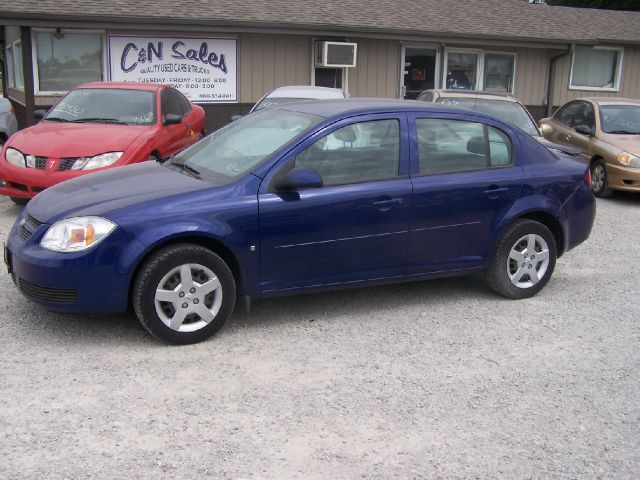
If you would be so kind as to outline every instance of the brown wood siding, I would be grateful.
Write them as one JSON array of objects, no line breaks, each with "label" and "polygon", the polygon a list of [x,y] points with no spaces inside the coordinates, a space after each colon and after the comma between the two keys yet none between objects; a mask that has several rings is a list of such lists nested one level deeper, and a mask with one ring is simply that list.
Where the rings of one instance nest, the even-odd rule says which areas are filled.
[{"label": "brown wood siding", "polygon": [[570,75],[571,71],[571,53],[560,59],[557,64],[557,69],[554,82],[553,106],[561,105],[572,99],[591,96],[606,97],[640,98],[640,48],[625,47],[624,49],[619,91],[615,92],[592,90],[573,90],[569,88]]},{"label": "brown wood siding", "polygon": [[396,41],[357,39],[357,67],[348,69],[348,84],[349,94],[353,97],[398,98],[400,43]]},{"label": "brown wood siding", "polygon": [[547,51],[542,49],[520,48],[516,50],[516,62],[515,85],[514,95],[525,105],[543,105],[545,101],[547,76],[549,63]]},{"label": "brown wood siding", "polygon": [[310,85],[311,79],[311,37],[278,36],[262,35],[241,35],[238,40],[238,99],[240,103],[254,103],[269,91],[277,87],[287,85]]}]

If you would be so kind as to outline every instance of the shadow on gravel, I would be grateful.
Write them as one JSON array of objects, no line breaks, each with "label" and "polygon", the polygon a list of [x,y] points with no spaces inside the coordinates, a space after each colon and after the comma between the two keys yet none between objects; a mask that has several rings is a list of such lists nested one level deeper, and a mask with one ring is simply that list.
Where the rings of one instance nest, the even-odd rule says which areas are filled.
[{"label": "shadow on gravel", "polygon": [[598,199],[598,202],[607,202],[620,204],[625,205],[640,205],[640,193],[636,193],[620,191],[615,191],[612,197],[605,199]]},{"label": "shadow on gravel", "polygon": [[[364,288],[254,300],[248,318],[240,304],[226,325],[217,336],[224,335],[229,326],[237,333],[246,328],[263,327],[267,325],[295,325],[310,319],[331,316],[340,317],[343,323],[352,313],[361,316],[372,316],[382,312],[410,307],[462,302],[467,301],[490,300],[501,301],[499,297],[488,288],[481,275],[477,275]],[[19,313],[25,336],[30,336],[32,341],[48,343],[53,340],[56,344],[90,346],[131,345],[153,347],[164,347],[163,343],[156,340],[142,327],[133,313],[114,315],[86,314],[66,314],[46,311],[36,306],[26,303]]]}]

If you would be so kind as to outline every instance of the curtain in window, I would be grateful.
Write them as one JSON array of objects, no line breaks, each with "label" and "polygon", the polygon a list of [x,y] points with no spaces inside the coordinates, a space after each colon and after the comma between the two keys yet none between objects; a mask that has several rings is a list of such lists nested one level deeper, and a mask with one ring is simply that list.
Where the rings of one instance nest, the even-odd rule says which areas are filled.
[{"label": "curtain in window", "polygon": [[610,88],[615,88],[616,73],[618,58],[618,52],[614,50],[586,49],[577,49],[574,54],[572,77],[572,87],[579,87]]}]

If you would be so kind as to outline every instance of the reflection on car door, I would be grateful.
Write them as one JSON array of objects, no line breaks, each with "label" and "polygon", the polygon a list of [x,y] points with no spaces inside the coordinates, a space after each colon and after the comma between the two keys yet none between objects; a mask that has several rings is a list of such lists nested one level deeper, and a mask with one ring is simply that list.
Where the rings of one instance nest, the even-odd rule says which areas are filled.
[{"label": "reflection on car door", "polygon": [[404,275],[411,203],[411,182],[408,176],[408,150],[406,115],[371,115],[358,118],[358,122],[347,120],[332,125],[327,132],[308,140],[277,165],[276,176],[295,166],[304,165],[317,171],[323,179],[324,186],[288,193],[269,192],[268,179],[263,183],[259,196],[262,291],[269,291],[345,283]]},{"label": "reflection on car door", "polygon": [[407,275],[414,275],[446,270],[457,270],[481,266],[486,262],[496,225],[519,196],[523,179],[523,171],[517,159],[518,146],[513,144],[509,136],[500,129],[472,121],[456,120],[444,118],[428,118],[416,115],[411,117],[412,132],[412,178],[414,191],[411,230],[409,241]]}]

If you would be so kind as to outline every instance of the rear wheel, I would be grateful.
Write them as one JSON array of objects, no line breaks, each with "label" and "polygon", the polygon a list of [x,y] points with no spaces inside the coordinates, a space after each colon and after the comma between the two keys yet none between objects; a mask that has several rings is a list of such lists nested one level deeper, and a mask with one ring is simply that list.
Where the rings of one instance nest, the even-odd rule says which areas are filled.
[{"label": "rear wheel", "polygon": [[503,235],[497,247],[493,258],[486,275],[487,282],[494,291],[508,298],[517,299],[532,297],[542,290],[549,280],[555,267],[557,252],[556,242],[551,232],[545,225],[530,219],[522,219],[513,223]]},{"label": "rear wheel", "polygon": [[175,344],[187,344],[199,342],[211,336],[221,328],[231,314],[235,304],[236,290],[234,278],[226,263],[218,256],[206,248],[191,244],[180,244],[159,250],[144,263],[136,277],[133,287],[132,300],[135,313],[142,324],[151,334],[165,342]]},{"label": "rear wheel", "polygon": [[591,166],[591,187],[595,196],[602,198],[607,198],[609,197],[614,193],[608,184],[608,178],[605,163],[601,160],[596,160]]}]

